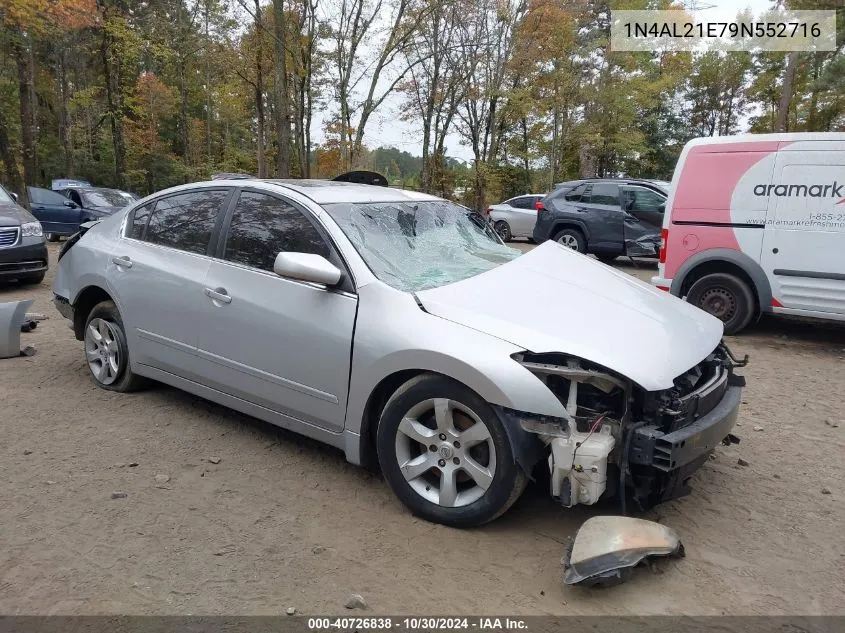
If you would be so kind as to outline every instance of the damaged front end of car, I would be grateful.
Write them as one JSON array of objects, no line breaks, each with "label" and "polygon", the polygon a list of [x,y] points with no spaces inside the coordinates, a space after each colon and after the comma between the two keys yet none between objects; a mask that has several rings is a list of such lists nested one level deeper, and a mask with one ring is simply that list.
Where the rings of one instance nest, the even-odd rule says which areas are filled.
[{"label": "damaged front end of car", "polygon": [[566,409],[566,418],[553,418],[510,411],[506,415],[516,418],[522,430],[537,437],[545,446],[551,479],[551,494],[565,507],[595,504],[600,498],[619,497],[624,515],[630,500],[641,510],[689,493],[689,479],[720,443],[738,441],[731,433],[736,422],[744,379],[733,371],[748,361],[735,359],[722,342],[702,361],[675,379],[673,387],[659,391],[646,391],[625,377],[584,360],[557,353],[536,354],[526,352],[514,355],[514,359],[545,383]]}]

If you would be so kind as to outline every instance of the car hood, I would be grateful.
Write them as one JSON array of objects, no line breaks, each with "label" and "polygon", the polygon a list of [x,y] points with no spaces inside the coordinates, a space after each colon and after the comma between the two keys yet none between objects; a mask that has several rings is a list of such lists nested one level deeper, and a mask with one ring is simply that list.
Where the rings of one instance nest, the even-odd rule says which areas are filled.
[{"label": "car hood", "polygon": [[31,215],[28,211],[17,205],[12,203],[0,203],[0,226],[17,226],[24,223],[35,221],[35,217]]},{"label": "car hood", "polygon": [[559,352],[588,360],[627,377],[648,391],[671,388],[674,379],[704,359],[720,342],[723,332],[722,322],[694,306],[588,257],[551,242],[547,242],[515,260],[463,281],[417,293],[418,300],[427,312],[496,337],[535,353]]}]

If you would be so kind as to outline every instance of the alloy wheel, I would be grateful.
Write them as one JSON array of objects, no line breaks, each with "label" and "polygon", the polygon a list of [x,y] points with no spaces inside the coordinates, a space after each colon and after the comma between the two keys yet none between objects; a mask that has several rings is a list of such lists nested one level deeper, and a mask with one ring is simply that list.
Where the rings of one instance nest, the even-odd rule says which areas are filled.
[{"label": "alloy wheel", "polygon": [[417,494],[432,503],[451,508],[466,506],[481,498],[493,482],[496,471],[496,451],[490,431],[478,415],[462,403],[444,398],[435,398],[422,401],[410,409],[403,417],[396,433],[395,446],[396,459],[403,477]]},{"label": "alloy wheel", "polygon": [[558,243],[570,249],[574,250],[578,250],[578,242],[575,236],[571,234],[564,234],[557,239]]},{"label": "alloy wheel", "polygon": [[115,325],[101,318],[94,318],[89,323],[85,333],[85,354],[90,370],[97,381],[104,385],[110,385],[117,380],[120,367],[120,346],[117,331]]}]

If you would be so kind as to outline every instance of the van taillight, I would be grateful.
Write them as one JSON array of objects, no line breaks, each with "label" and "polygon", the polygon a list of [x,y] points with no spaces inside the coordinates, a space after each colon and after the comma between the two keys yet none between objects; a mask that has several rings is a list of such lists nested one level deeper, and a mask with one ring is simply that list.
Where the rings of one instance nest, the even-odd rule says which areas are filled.
[{"label": "van taillight", "polygon": [[535,202],[535,207],[537,211],[543,210],[543,204],[542,200]]},{"label": "van taillight", "polygon": [[661,231],[661,245],[659,253],[659,263],[665,263],[666,259],[666,251],[668,243],[668,238],[669,232],[667,228],[663,228]]}]

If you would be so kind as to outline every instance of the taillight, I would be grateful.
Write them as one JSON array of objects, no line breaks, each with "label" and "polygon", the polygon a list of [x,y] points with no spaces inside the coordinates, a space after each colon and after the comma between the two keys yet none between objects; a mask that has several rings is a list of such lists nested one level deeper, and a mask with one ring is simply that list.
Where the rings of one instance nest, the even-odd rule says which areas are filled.
[{"label": "taillight", "polygon": [[488,207],[484,212],[485,215],[489,216],[492,210],[492,207]]},{"label": "taillight", "polygon": [[535,202],[535,207],[537,211],[539,211],[543,209],[543,203],[540,199],[540,201]]},{"label": "taillight", "polygon": [[663,228],[661,231],[661,244],[659,254],[659,263],[665,263],[666,259],[666,248],[667,250],[669,232],[667,228]]}]

